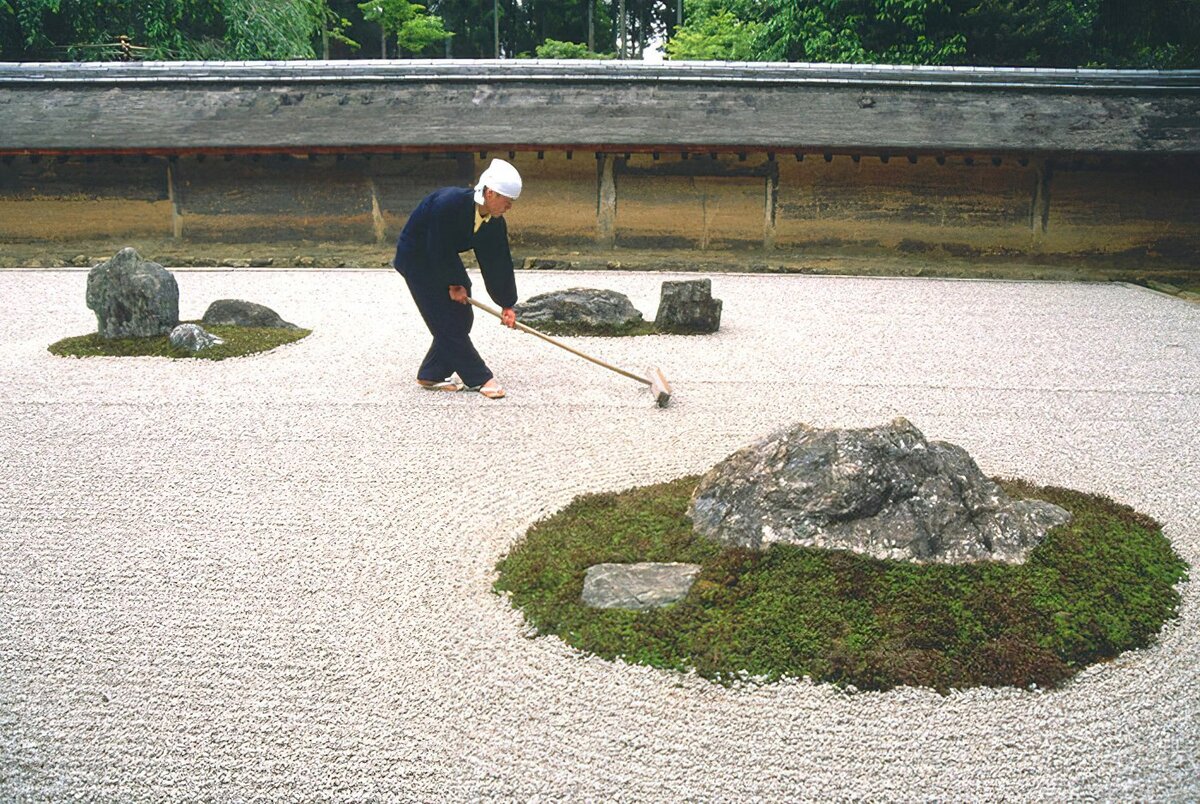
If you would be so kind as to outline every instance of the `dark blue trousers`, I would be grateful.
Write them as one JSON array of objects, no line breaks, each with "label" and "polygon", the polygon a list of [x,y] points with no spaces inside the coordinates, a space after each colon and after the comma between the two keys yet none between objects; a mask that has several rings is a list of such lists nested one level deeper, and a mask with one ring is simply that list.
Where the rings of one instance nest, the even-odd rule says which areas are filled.
[{"label": "dark blue trousers", "polygon": [[417,308],[434,339],[418,371],[417,378],[424,381],[442,381],[455,371],[467,386],[480,386],[494,376],[475,348],[470,338],[474,318],[472,306],[451,301],[447,286],[436,281],[431,283],[422,281],[422,277],[412,277],[406,272],[404,276]]}]

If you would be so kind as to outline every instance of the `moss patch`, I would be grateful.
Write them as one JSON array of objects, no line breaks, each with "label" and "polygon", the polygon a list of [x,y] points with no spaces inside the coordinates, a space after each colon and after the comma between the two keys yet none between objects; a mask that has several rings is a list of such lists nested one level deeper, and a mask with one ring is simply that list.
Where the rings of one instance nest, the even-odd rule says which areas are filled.
[{"label": "moss patch", "polygon": [[[602,656],[680,670],[691,668],[712,680],[729,681],[748,675],[769,681],[800,676],[876,691],[910,684],[943,691],[978,686],[1052,687],[1091,664],[1149,644],[1180,603],[1174,586],[1188,571],[1153,520],[1109,499],[1053,487],[1040,488],[1018,481],[1000,481],[1011,496],[1044,498],[1073,512],[1073,522],[1052,531],[1025,564],[920,565],[875,559],[855,554],[777,545],[764,552],[721,548],[695,535],[685,511],[698,478],[687,477],[670,483],[578,498],[564,510],[534,525],[500,564],[495,590],[508,593],[539,633],[558,635],[570,644]],[[643,612],[592,609],[580,601],[585,570],[594,563],[680,560],[704,567],[687,597],[671,607]]]},{"label": "moss patch", "polygon": [[577,323],[543,322],[531,326],[541,332],[553,336],[586,336],[609,337],[625,337],[657,334],[661,333],[653,322],[644,320],[625,326],[589,326]]},{"label": "moss patch", "polygon": [[[96,356],[158,356],[183,359],[188,358],[218,360],[264,352],[285,344],[295,342],[311,334],[311,330],[208,325],[204,325],[205,330],[223,339],[225,343],[195,353],[171,346],[167,335],[142,338],[104,339],[97,333],[63,339],[49,346],[48,351],[59,356],[91,357]],[[202,323],[195,321],[182,323]]]}]

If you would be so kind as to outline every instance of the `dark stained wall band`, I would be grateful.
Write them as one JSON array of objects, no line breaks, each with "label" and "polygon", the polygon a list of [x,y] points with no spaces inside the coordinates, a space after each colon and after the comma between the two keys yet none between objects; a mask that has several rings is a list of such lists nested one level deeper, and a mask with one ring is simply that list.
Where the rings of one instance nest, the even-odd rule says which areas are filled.
[{"label": "dark stained wall band", "polygon": [[879,153],[1200,154],[1200,71],[1005,70],[994,68],[910,68],[825,65],[756,65],[430,61],[414,62],[193,63],[77,65],[0,65],[0,153],[294,151],[481,150],[561,148],[644,151],[654,149],[764,149]]}]

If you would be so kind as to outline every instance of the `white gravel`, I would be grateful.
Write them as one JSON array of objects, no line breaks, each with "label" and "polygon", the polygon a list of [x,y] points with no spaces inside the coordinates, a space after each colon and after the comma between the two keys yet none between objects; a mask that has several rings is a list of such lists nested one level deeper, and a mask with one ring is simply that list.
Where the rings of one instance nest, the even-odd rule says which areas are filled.
[{"label": "white gravel", "polygon": [[[183,318],[198,317],[213,299],[238,296],[265,304],[316,333],[267,355],[222,362],[52,358],[48,343],[94,329],[82,272],[0,272],[0,800],[432,800],[565,798],[579,800],[1012,799],[1195,799],[1200,796],[1200,587],[1184,583],[1182,613],[1153,647],[1088,670],[1057,692],[977,689],[944,697],[923,689],[852,695],[802,681],[727,689],[693,677],[581,656],[554,638],[528,638],[521,616],[490,591],[495,563],[529,524],[583,492],[620,489],[700,471],[778,425],[867,426],[904,414],[927,435],[965,446],[985,471],[1107,494],[1161,519],[1177,551],[1193,566],[1200,557],[1200,307],[1129,286],[717,274],[712,287],[725,304],[721,333],[701,338],[575,339],[584,349],[634,370],[658,363],[676,386],[670,408],[657,410],[645,388],[479,316],[476,343],[511,394],[505,401],[419,391],[411,380],[429,339],[394,272],[178,271]],[[522,295],[581,285],[621,290],[650,318],[665,275],[521,273]]]}]

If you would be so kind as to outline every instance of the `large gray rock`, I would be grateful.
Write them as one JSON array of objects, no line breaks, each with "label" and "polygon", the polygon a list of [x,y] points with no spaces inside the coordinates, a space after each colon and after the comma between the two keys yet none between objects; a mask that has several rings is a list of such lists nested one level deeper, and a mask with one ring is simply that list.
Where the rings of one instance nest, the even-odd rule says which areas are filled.
[{"label": "large gray rock", "polygon": [[655,325],[662,332],[681,334],[702,334],[715,332],[719,329],[722,307],[722,301],[711,297],[711,279],[700,280],[666,281],[662,283],[659,307],[656,316]]},{"label": "large gray rock", "polygon": [[299,327],[283,320],[275,311],[263,305],[243,300],[226,299],[213,302],[203,315],[202,322],[211,326],[216,325],[270,328],[299,329]]},{"label": "large gray rock", "polygon": [[160,264],[142,259],[134,248],[124,248],[111,259],[91,269],[87,278],[86,304],[96,314],[99,334],[108,339],[157,336],[168,333],[179,323],[179,291],[175,277]]},{"label": "large gray rock", "polygon": [[624,294],[606,289],[573,288],[536,295],[516,305],[515,310],[519,321],[535,328],[557,329],[566,328],[582,332],[613,332],[633,326],[643,321],[643,316]]},{"label": "large gray rock", "polygon": [[179,349],[184,349],[191,352],[198,352],[224,343],[224,340],[208,332],[196,324],[186,323],[177,326],[171,331],[168,337],[171,345]]},{"label": "large gray rock", "polygon": [[926,562],[963,563],[989,559],[1021,563],[1052,527],[1069,522],[1069,512],[1044,501],[1014,501],[997,484],[984,476],[963,448],[944,442],[927,442],[918,429],[901,417],[887,425],[868,429],[822,430],[800,425],[776,433],[733,454],[705,475],[694,492],[689,512],[698,533],[727,545],[763,549],[777,542],[814,547],[849,550],[879,558]]},{"label": "large gray rock", "polygon": [[666,563],[643,562],[630,564],[605,563],[589,567],[585,575],[582,598],[586,605],[599,608],[649,609],[669,605],[685,597],[701,569],[700,565],[676,562]]}]

